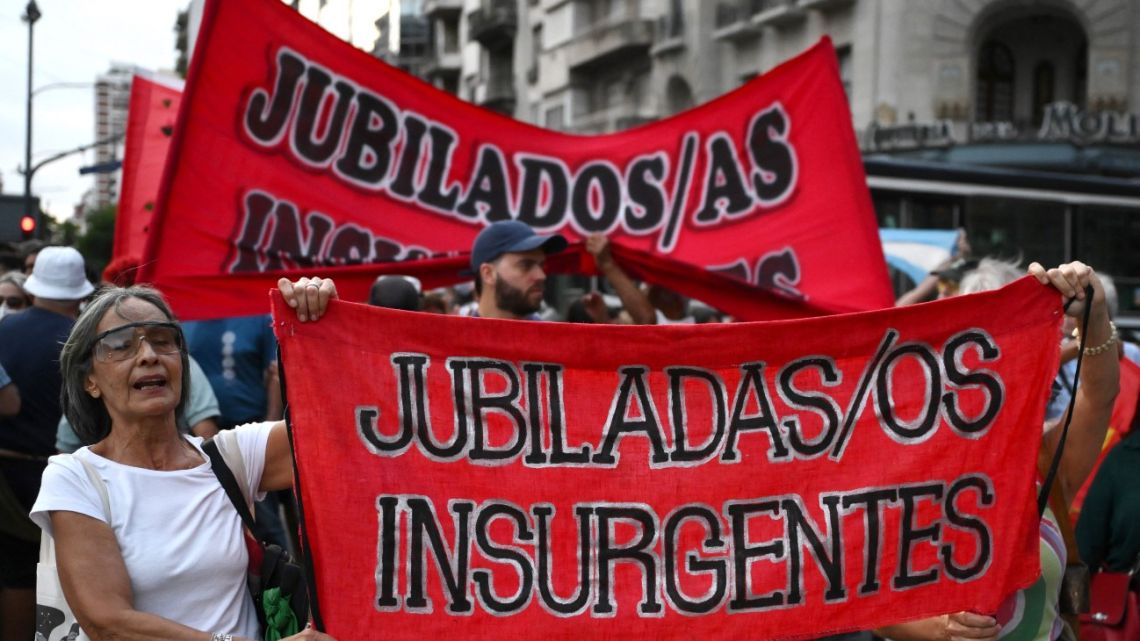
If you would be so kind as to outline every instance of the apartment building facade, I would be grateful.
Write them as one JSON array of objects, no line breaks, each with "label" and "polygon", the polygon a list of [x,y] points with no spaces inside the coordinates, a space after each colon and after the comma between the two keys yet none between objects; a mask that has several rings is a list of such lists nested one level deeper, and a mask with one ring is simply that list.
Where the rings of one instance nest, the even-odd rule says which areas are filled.
[{"label": "apartment building facade", "polygon": [[663,118],[713,99],[766,72],[827,36],[832,40],[881,227],[966,228],[976,252],[1052,262],[1080,258],[1116,275],[1126,324],[1140,328],[1140,254],[1133,245],[1140,236],[1140,0],[424,0],[422,7],[430,35],[424,79],[464,99],[540,126],[580,134],[613,132]]},{"label": "apartment building facade", "polygon": [[[97,76],[95,83],[95,142],[106,141],[95,147],[95,165],[105,165],[122,159],[132,78],[136,70],[135,66],[115,63],[107,72]],[[94,190],[89,194],[89,200],[83,204],[86,208],[99,209],[117,202],[122,171],[116,170],[96,173]]]},{"label": "apartment building facade", "polygon": [[[1039,125],[1047,105],[1064,100],[1082,108],[1128,112],[1140,106],[1140,2],[1128,0],[424,0],[422,8],[432,34],[428,80],[462,97],[533,123],[581,133],[612,131],[671,114],[717,97],[829,36],[835,45],[856,128],[948,121],[962,126],[977,122]],[[987,133],[976,126],[970,134],[976,138]]]}]

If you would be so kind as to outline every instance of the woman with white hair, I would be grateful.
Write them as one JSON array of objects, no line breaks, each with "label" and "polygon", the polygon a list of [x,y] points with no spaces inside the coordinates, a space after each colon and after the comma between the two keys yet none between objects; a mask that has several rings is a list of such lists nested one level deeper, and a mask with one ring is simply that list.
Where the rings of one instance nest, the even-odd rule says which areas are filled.
[{"label": "woman with white hair", "polygon": [[[1067,303],[1065,314],[1079,322],[1087,306],[1091,306],[1079,387],[1074,402],[1071,423],[1056,478],[1067,503],[1090,473],[1097,459],[1119,387],[1119,365],[1116,356],[1119,336],[1110,319],[1103,286],[1093,269],[1081,262],[1072,262],[1047,270],[1037,263],[1030,264],[1028,272],[1040,282],[1054,287]],[[960,612],[881,628],[878,634],[899,641],[987,641],[997,639],[1016,641],[1050,641],[1060,638],[1067,628],[1058,607],[1062,576],[1066,563],[1066,550],[1055,516],[1047,509],[1040,523],[1039,555],[1042,574],[1035,584],[1010,596],[997,613]],[[1001,287],[1019,276],[1012,263],[983,258],[977,270],[962,278],[962,294]],[[1042,457],[1051,460],[1059,445],[1061,431],[1057,422],[1046,422],[1040,444]],[[1085,290],[1090,284],[1094,290],[1091,300],[1086,297]]]}]

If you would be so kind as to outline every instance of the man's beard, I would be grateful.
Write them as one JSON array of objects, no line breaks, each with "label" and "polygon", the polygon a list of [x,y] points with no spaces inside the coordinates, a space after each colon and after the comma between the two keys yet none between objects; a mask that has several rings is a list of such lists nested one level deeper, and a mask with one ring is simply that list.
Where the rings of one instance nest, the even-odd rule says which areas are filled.
[{"label": "man's beard", "polygon": [[516,316],[523,317],[536,313],[541,308],[541,297],[537,303],[531,303],[526,292],[509,284],[502,278],[496,275],[494,294],[497,307]]}]

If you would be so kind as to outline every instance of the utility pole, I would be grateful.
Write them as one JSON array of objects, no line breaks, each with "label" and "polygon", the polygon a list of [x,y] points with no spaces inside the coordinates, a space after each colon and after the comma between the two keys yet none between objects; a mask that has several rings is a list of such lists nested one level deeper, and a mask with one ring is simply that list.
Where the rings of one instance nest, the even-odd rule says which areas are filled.
[{"label": "utility pole", "polygon": [[35,228],[40,228],[40,219],[38,207],[33,208],[31,192],[31,186],[32,172],[28,170],[31,166],[33,114],[33,93],[32,89],[33,79],[33,42],[34,24],[42,15],[34,0],[29,0],[22,18],[28,25],[28,57],[27,80],[26,131],[25,149],[24,204],[25,216],[31,216],[36,223]]}]

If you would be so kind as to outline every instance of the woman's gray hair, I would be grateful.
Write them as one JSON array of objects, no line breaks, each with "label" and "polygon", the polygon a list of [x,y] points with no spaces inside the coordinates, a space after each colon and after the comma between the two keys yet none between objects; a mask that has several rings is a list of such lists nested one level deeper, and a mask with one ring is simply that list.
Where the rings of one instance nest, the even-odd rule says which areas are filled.
[{"label": "woman's gray hair", "polygon": [[[108,311],[118,311],[127,299],[139,299],[157,307],[170,322],[178,322],[163,297],[157,290],[146,286],[108,287],[100,291],[79,316],[61,352],[60,363],[62,377],[61,404],[65,415],[82,443],[89,446],[107,437],[111,430],[111,418],[102,400],[93,397],[86,391],[86,379],[92,368],[92,353],[99,323]],[[182,369],[181,392],[175,415],[180,417],[190,394],[189,357],[184,344],[180,354]]]},{"label": "woman's gray hair", "polygon": [[1006,285],[1024,275],[1024,271],[1019,265],[1019,261],[1008,261],[987,257],[980,260],[976,268],[966,273],[960,284],[959,294],[968,294],[998,289]]},{"label": "woman's gray hair", "polygon": [[25,274],[17,271],[11,271],[0,274],[0,284],[7,282],[16,285],[24,293],[25,297],[29,297],[25,290],[24,292],[24,287],[27,277]]}]

